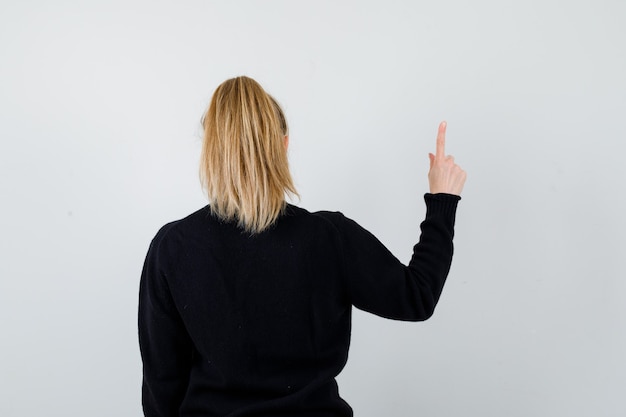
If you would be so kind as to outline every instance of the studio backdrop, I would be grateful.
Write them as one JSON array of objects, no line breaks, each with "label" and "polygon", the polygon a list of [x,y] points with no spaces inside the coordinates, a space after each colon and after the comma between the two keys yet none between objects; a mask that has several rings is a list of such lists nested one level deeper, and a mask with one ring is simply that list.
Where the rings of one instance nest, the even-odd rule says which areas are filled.
[{"label": "studio backdrop", "polygon": [[271,1],[31,1],[0,3],[0,414],[4,417],[65,416],[141,416],[141,366],[137,338],[138,279],[150,240],[161,226],[208,204],[197,177],[201,138],[200,120],[217,85],[238,74],[253,77],[282,104],[290,125],[290,164],[303,208],[341,211],[375,234],[399,259],[408,262],[424,213],[423,193],[427,192],[428,152],[433,152],[438,122],[448,121],[447,150],[469,174],[458,210],[454,262],[435,316],[423,323],[392,322],[355,310],[349,362],[339,379],[340,392],[359,416],[617,417],[626,415],[626,273],[624,157],[626,153],[626,3],[620,0]]}]

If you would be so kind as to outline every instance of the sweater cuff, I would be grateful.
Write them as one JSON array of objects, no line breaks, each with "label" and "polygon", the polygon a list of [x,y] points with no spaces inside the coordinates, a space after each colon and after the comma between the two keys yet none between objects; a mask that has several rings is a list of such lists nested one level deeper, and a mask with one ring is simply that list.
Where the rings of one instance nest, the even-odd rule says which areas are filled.
[{"label": "sweater cuff", "polygon": [[426,217],[441,215],[455,217],[457,205],[461,198],[460,196],[451,194],[441,193],[434,194],[426,193],[424,199],[426,203],[427,209]]}]

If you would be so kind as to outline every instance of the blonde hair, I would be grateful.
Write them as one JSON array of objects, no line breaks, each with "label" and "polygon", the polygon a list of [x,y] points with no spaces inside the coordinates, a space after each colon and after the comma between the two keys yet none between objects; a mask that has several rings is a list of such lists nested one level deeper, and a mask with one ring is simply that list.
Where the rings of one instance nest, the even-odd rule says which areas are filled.
[{"label": "blonde hair", "polygon": [[286,119],[278,103],[254,80],[243,75],[223,82],[215,91],[208,109],[203,118],[204,135],[200,166],[200,178],[209,198],[211,211],[221,219],[227,221],[236,221],[238,225],[251,234],[260,233],[272,225],[284,210],[286,205],[285,194],[298,195],[293,183],[289,169],[285,139],[288,134]]}]

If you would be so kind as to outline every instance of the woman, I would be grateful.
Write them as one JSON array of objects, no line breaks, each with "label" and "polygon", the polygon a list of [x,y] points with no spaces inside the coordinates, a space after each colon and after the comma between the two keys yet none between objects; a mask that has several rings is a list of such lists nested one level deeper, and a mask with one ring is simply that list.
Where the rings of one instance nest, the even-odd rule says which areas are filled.
[{"label": "woman", "polygon": [[145,416],[352,416],[352,409],[339,396],[335,378],[347,362],[352,306],[390,319],[418,321],[431,317],[451,265],[453,231],[456,208],[466,175],[444,151],[445,123],[440,124],[435,155],[430,154],[429,193],[425,195],[427,210],[420,238],[408,267],[400,263],[372,234],[338,212],[310,212],[285,202],[285,194],[296,194],[287,163],[288,129],[282,112],[276,101],[249,77],[229,79],[217,88],[203,120],[204,134],[200,173],[211,204],[183,219],[164,225],[152,241],[142,272],[139,305],[139,338],[143,364],[143,405]]}]

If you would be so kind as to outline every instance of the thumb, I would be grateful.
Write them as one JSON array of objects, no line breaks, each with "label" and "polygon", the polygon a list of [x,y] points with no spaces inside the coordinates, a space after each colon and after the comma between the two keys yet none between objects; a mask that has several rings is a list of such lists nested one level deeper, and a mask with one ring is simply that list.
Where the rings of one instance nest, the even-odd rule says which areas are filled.
[{"label": "thumb", "polygon": [[435,155],[431,153],[428,154],[430,162],[430,166],[432,169],[433,162],[434,164],[435,156]]}]

